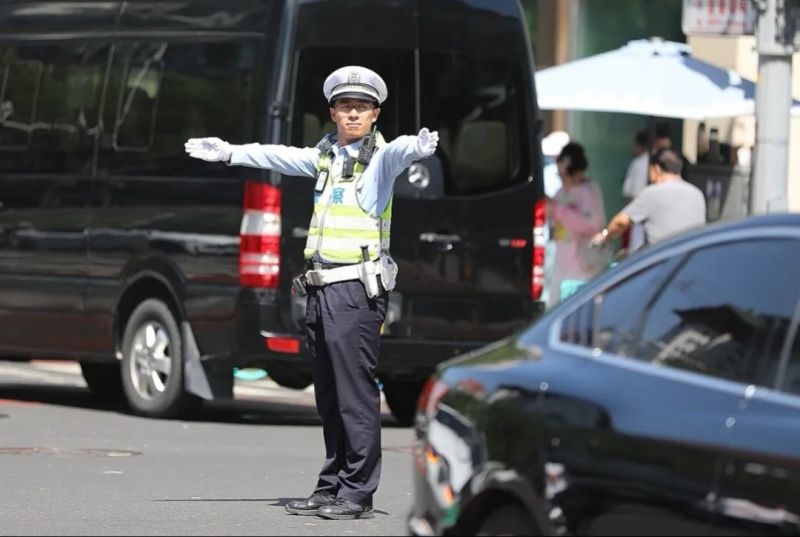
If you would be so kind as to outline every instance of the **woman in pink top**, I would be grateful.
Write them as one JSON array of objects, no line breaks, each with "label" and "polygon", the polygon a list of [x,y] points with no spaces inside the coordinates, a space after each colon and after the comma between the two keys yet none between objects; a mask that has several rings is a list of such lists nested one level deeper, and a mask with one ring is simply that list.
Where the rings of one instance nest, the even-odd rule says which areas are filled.
[{"label": "woman in pink top", "polygon": [[550,201],[549,210],[554,226],[553,234],[556,247],[550,295],[550,304],[556,304],[560,297],[561,282],[565,280],[588,280],[600,272],[604,267],[596,261],[597,256],[590,249],[590,239],[604,227],[606,217],[602,195],[599,188],[586,174],[588,162],[581,144],[571,142],[564,147],[556,160],[563,185]]}]

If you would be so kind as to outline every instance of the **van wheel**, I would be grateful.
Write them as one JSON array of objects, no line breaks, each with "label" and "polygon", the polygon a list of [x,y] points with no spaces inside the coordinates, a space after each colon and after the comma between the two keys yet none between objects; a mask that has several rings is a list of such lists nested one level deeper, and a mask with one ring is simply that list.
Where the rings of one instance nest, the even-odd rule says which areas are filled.
[{"label": "van wheel", "polygon": [[178,416],[200,401],[184,391],[184,370],[181,335],[174,315],[165,303],[157,299],[147,299],[137,306],[131,315],[126,326],[123,339],[122,382],[126,397],[133,411],[146,416],[161,418]]},{"label": "van wheel", "polygon": [[515,505],[505,505],[490,512],[481,524],[476,534],[480,536],[517,536],[536,535],[540,534],[529,514],[520,507]]},{"label": "van wheel", "polygon": [[388,405],[395,420],[402,426],[407,427],[413,424],[416,413],[417,401],[424,385],[424,382],[414,381],[382,380],[383,384],[383,391]]},{"label": "van wheel", "polygon": [[271,367],[267,369],[268,377],[275,381],[278,384],[283,387],[294,389],[304,389],[310,385],[312,381],[312,378],[310,374],[294,371],[292,371],[278,367]]},{"label": "van wheel", "polygon": [[82,375],[88,387],[93,395],[105,398],[116,398],[121,397],[123,390],[120,363],[102,363],[81,361],[80,364]]}]

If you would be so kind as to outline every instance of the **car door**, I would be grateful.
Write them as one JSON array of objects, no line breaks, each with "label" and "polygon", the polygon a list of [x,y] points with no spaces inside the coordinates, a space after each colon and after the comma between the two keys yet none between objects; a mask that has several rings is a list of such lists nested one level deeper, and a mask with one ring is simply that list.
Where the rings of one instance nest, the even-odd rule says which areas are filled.
[{"label": "car door", "polygon": [[706,534],[712,527],[708,498],[719,471],[717,445],[725,433],[724,416],[733,411],[744,390],[709,377],[658,365],[640,349],[642,325],[647,326],[655,302],[675,285],[674,275],[685,258],[679,253],[671,253],[643,268],[622,271],[620,277],[601,290],[587,296],[557,324],[557,341],[552,347],[559,352],[584,358],[581,364],[548,381],[541,398],[545,432],[543,445],[545,478],[558,485],[547,499],[551,502],[551,519],[565,532],[600,535]]},{"label": "car door", "polygon": [[[671,283],[650,308],[640,339],[639,356],[661,366],[716,378],[718,385],[740,394],[734,404],[713,416],[716,427],[723,425],[724,431],[712,443],[720,459],[721,472],[708,503],[716,532],[764,531],[757,524],[771,519],[780,530],[798,524],[786,507],[795,498],[798,454],[796,417],[797,401],[776,396],[763,387],[774,384],[788,327],[800,295],[800,281],[791,269],[800,262],[797,240],[791,238],[771,239],[765,236],[733,237],[726,241],[697,248],[675,274]],[[707,412],[707,408],[697,407],[694,412]]]},{"label": "car door", "polygon": [[752,256],[740,259],[740,272],[753,276],[739,294],[747,297],[752,320],[756,322],[760,352],[749,354],[747,366],[746,393],[737,410],[729,419],[732,425],[724,455],[722,477],[714,498],[720,527],[732,533],[757,535],[776,534],[797,534],[800,530],[800,382],[800,339],[798,333],[800,282],[791,267],[800,266],[800,241],[792,238],[764,238],[747,248]]}]

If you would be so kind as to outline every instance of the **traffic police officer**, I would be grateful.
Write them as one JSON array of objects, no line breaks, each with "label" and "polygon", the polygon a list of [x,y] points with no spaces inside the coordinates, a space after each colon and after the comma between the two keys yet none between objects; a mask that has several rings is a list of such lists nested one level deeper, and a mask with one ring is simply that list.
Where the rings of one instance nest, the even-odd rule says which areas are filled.
[{"label": "traffic police officer", "polygon": [[326,456],[314,493],[308,498],[287,503],[289,513],[335,519],[373,518],[372,500],[379,481],[381,467],[380,394],[375,378],[380,338],[380,328],[385,318],[389,292],[394,286],[397,269],[389,254],[393,185],[397,176],[414,161],[434,154],[438,143],[438,133],[424,128],[415,136],[400,136],[388,144],[374,127],[388,93],[383,79],[374,71],[358,66],[346,66],[331,73],[322,86],[337,133],[326,135],[315,148],[303,148],[260,144],[233,145],[217,138],[192,138],[184,146],[190,157],[274,170],[287,175],[316,177],[314,208],[305,251],[309,271],[295,279],[297,292],[307,292],[307,335],[312,354],[316,403],[323,425]]}]

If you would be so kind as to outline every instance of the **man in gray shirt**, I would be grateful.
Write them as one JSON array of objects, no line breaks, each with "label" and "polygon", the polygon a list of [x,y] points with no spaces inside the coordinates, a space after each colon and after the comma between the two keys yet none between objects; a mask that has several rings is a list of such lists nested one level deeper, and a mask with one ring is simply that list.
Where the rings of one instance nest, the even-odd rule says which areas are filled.
[{"label": "man in gray shirt", "polygon": [[647,244],[654,244],[668,237],[706,223],[706,207],[704,195],[698,188],[682,179],[681,174],[683,163],[681,157],[673,149],[661,149],[651,156],[648,171],[650,183],[624,208],[612,218],[607,227],[593,237],[592,244],[600,245],[621,234],[630,227],[632,223],[644,224]]}]

